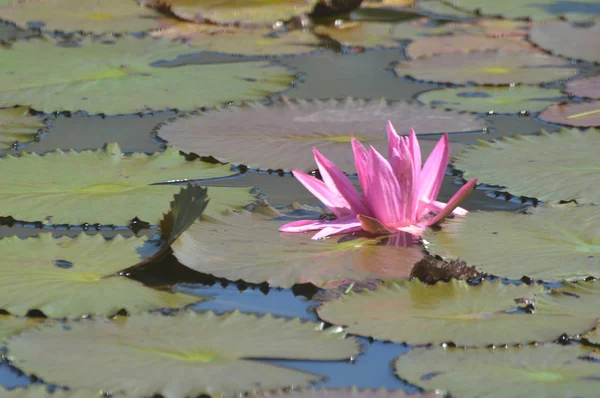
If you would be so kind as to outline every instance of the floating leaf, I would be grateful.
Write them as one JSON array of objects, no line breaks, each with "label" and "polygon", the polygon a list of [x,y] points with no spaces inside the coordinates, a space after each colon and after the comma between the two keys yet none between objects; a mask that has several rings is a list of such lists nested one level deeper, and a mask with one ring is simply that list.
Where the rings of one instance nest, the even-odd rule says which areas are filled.
[{"label": "floating leaf", "polygon": [[278,33],[266,28],[248,29],[217,25],[189,23],[179,23],[174,26],[150,33],[154,37],[160,37],[165,36],[171,39],[185,39],[187,43],[193,46],[200,47],[205,51],[246,55],[294,55],[313,52],[325,48],[323,40],[309,31],[297,30],[284,33]]},{"label": "floating leaf", "polygon": [[19,318],[11,316],[5,315],[0,315],[0,343],[2,343],[8,338],[14,335],[16,335],[28,329],[39,325],[42,322],[33,318]]},{"label": "floating leaf", "polygon": [[[212,156],[220,161],[244,165],[252,169],[297,169],[308,171],[316,168],[312,153],[313,146],[343,170],[355,174],[354,160],[349,138],[354,137],[366,145],[372,145],[382,153],[387,153],[387,137],[384,128],[388,119],[400,127],[400,134],[408,134],[409,128],[414,128],[418,134],[437,134],[445,132],[464,132],[485,129],[485,123],[472,116],[433,110],[420,105],[398,102],[389,104],[382,100],[365,101],[350,98],[343,101],[295,101],[284,98],[269,106],[258,103],[248,103],[240,107],[230,107],[207,112],[194,116],[187,116],[162,126],[158,131],[159,136],[183,151],[195,153],[201,156]],[[423,139],[420,143],[426,155],[432,150],[436,141]],[[231,145],[232,139],[237,145]]]},{"label": "floating leaf", "polygon": [[[0,387],[0,396],[8,398],[102,398],[107,396],[101,391],[94,391],[85,389],[81,389],[73,391],[67,391],[59,389],[56,389],[52,392],[48,392],[48,387],[45,385],[31,385],[26,388],[18,388],[11,390],[6,390],[2,387]],[[118,398],[129,398],[128,396],[121,394],[112,394],[111,397]]]},{"label": "floating leaf", "polygon": [[580,204],[591,203],[600,204],[600,192],[597,188],[600,183],[600,176],[597,159],[597,149],[600,145],[600,131],[591,130],[584,132],[574,129],[564,129],[557,133],[549,134],[507,137],[491,142],[481,142],[456,156],[454,164],[455,168],[463,171],[464,178],[469,179],[477,177],[481,183],[504,186],[512,195],[534,197],[544,201],[576,200]]},{"label": "floating leaf", "polygon": [[320,318],[337,325],[347,325],[349,333],[400,343],[423,344],[452,342],[460,346],[478,346],[494,344],[514,344],[553,340],[565,332],[570,335],[589,330],[595,326],[595,316],[573,316],[561,306],[547,300],[532,314],[514,313],[519,307],[518,300],[523,298],[535,302],[537,296],[543,293],[543,286],[502,284],[499,280],[492,282],[485,280],[479,285],[471,286],[464,281],[439,282],[434,285],[425,285],[416,280],[411,282],[393,283],[387,287],[379,287],[373,291],[365,290],[360,293],[351,293],[320,306],[317,311]]},{"label": "floating leaf", "polygon": [[524,52],[484,51],[467,54],[457,53],[437,55],[432,57],[397,63],[395,70],[399,76],[409,76],[417,80],[442,82],[458,84],[470,83],[496,85],[509,85],[515,83],[534,84],[566,79],[575,75],[578,71],[563,59],[558,57],[548,56],[534,52]]},{"label": "floating leaf", "polygon": [[472,87],[450,88],[427,91],[417,96],[417,100],[425,104],[446,109],[484,113],[509,113],[538,112],[565,97],[559,89],[550,89],[531,86],[516,86],[514,87]]},{"label": "floating leaf", "polygon": [[600,305],[600,284],[596,281],[578,281],[576,282],[565,282],[558,288],[552,289],[551,293],[554,300],[573,315],[594,316],[598,318]]},{"label": "floating leaf", "polygon": [[[185,44],[175,44],[166,39],[158,40],[150,38],[139,39],[132,36],[124,36],[114,40],[114,44],[105,44],[90,37],[83,37],[78,47],[56,47],[52,39],[40,40],[18,41],[9,49],[0,47],[0,106],[27,105],[44,112],[85,110],[90,113],[120,114],[169,109],[191,109],[203,106],[211,106],[233,100],[260,99],[270,93],[283,90],[289,87],[293,76],[283,67],[261,62],[241,62],[204,65],[189,65],[174,67],[155,67],[150,65],[159,61],[168,60],[195,51]],[[31,61],[43,59],[43,63]]]},{"label": "floating leaf", "polygon": [[[170,198],[181,189],[181,185],[150,185],[176,180],[220,177],[230,175],[229,167],[198,161],[187,161],[173,148],[149,156],[143,153],[135,153],[129,156],[124,156],[116,143],[110,143],[100,150],[76,152],[55,151],[41,156],[34,153],[24,153],[18,157],[8,156],[0,160],[0,176],[5,185],[0,194],[2,205],[1,214],[23,221],[41,221],[52,224],[78,224],[99,222],[103,224],[128,225],[134,217],[153,224],[158,222],[162,214],[168,211]],[[215,187],[210,189],[211,203],[208,208],[214,211],[223,211],[229,208],[242,208],[255,200],[249,188],[229,188]]]},{"label": "floating leaf", "polygon": [[591,127],[600,126],[600,101],[593,101],[589,102],[564,104],[557,104],[551,106],[539,115],[539,118],[547,122],[569,126],[582,127]]},{"label": "floating leaf", "polygon": [[289,392],[284,392],[280,391],[268,393],[256,394],[250,394],[248,398],[257,398],[261,397],[268,398],[356,398],[429,398],[442,397],[441,393],[435,392],[436,391],[419,393],[408,394],[402,390],[388,390],[384,388],[376,389],[357,389],[355,386],[350,388],[330,389],[307,389]]},{"label": "floating leaf", "polygon": [[267,282],[274,286],[287,288],[300,283],[311,283],[319,287],[334,287],[347,279],[361,280],[371,278],[384,279],[408,277],[412,266],[423,257],[421,247],[413,246],[412,238],[402,243],[400,237],[370,239],[353,235],[314,241],[311,234],[279,233],[278,228],[289,221],[289,217],[271,220],[264,216],[244,211],[220,217],[204,215],[174,242],[172,246],[175,255],[182,264],[197,271],[232,280],[240,279],[252,283]]},{"label": "floating leaf", "polygon": [[501,1],[495,0],[442,0],[442,2],[457,8],[471,12],[476,12],[488,16],[500,16],[509,19],[521,19],[528,18],[532,20],[538,20],[564,18],[574,21],[590,21],[600,16],[600,9],[597,0],[579,0],[575,1],[553,0],[505,0]]},{"label": "floating leaf", "polygon": [[514,52],[533,51],[533,46],[521,38],[493,38],[484,36],[470,35],[453,35],[451,36],[431,37],[421,38],[410,43],[405,50],[408,57],[413,59],[434,56],[432,55],[455,53],[461,52],[466,53],[479,51],[498,50],[510,52]]},{"label": "floating leaf", "polygon": [[560,397],[573,397],[596,396],[598,389],[598,374],[600,366],[597,362],[586,360],[586,350],[577,345],[564,346],[552,344],[504,348],[468,350],[449,348],[415,349],[397,358],[394,365],[396,374],[404,380],[419,387],[449,391],[455,396],[502,397],[525,397],[529,396]]},{"label": "floating leaf", "polygon": [[[600,22],[590,26],[574,25],[565,22],[552,22],[554,23],[536,24],[532,29],[530,35],[530,40],[539,46],[555,54],[570,58],[578,59],[593,62],[600,62],[600,41],[594,38],[600,37]],[[598,13],[600,16],[600,5],[598,5]]]},{"label": "floating leaf", "polygon": [[5,20],[13,22],[22,27],[26,28],[28,22],[43,23],[43,29],[50,31],[54,30],[63,31],[79,31],[99,33],[130,32],[140,32],[161,27],[159,21],[160,13],[138,6],[133,0],[28,0],[26,1],[18,1],[0,6],[0,16]]},{"label": "floating leaf", "polygon": [[337,23],[333,26],[317,25],[314,29],[315,33],[325,36],[340,43],[345,46],[376,47],[399,47],[402,40],[415,39],[422,36],[433,35],[436,37],[453,32],[462,32],[466,33],[471,27],[451,23],[442,25],[439,25],[428,19],[425,18],[397,23],[367,22],[360,21]]},{"label": "floating leaf", "polygon": [[417,0],[377,0],[379,1],[372,0],[362,1],[361,6],[364,7],[386,8],[403,7],[409,7],[413,5]]},{"label": "floating leaf", "polygon": [[425,231],[426,249],[447,259],[459,258],[491,274],[518,280],[523,276],[546,281],[560,281],[566,279],[582,279],[589,276],[600,277],[600,238],[597,233],[600,222],[600,213],[596,206],[562,206],[557,208],[544,207],[533,210],[534,214],[515,214],[504,212],[478,212],[469,214],[468,217],[457,217],[444,223],[440,232]]},{"label": "floating leaf", "polygon": [[465,18],[474,17],[473,13],[458,9],[442,2],[438,0],[417,0],[415,6],[417,10],[422,11],[429,13],[446,17],[459,18]]},{"label": "floating leaf", "polygon": [[100,235],[90,236],[82,234],[74,238],[54,238],[48,233],[42,233],[39,237],[22,240],[17,237],[0,238],[0,250],[3,260],[0,266],[0,288],[2,292],[0,299],[0,307],[14,315],[26,315],[29,310],[39,310],[49,317],[77,317],[89,314],[112,315],[123,309],[131,313],[158,308],[177,308],[199,301],[198,297],[159,291],[148,288],[137,282],[115,274],[142,261],[136,250],[146,239],[122,238],[120,234],[108,242]]},{"label": "floating leaf", "polygon": [[223,24],[239,23],[248,24],[271,24],[277,21],[285,21],[297,15],[311,11],[316,1],[310,0],[265,0],[240,2],[236,0],[137,0],[147,6],[156,6],[168,8],[170,12],[183,19],[194,22],[203,22],[210,21]]},{"label": "floating leaf", "polygon": [[598,75],[593,77],[581,79],[574,80],[567,82],[566,86],[565,91],[572,95],[582,97],[592,98],[596,99],[600,99],[600,75]]},{"label": "floating leaf", "polygon": [[299,319],[287,320],[266,315],[260,318],[235,312],[219,317],[210,312],[199,315],[193,312],[183,312],[172,316],[157,314],[144,314],[117,320],[87,320],[70,323],[67,331],[62,325],[24,333],[9,341],[10,362],[27,372],[35,374],[45,380],[75,388],[92,388],[107,391],[124,391],[135,397],[144,397],[159,394],[166,398],[181,398],[203,394],[227,397],[234,397],[245,391],[268,390],[290,386],[304,386],[323,377],[252,360],[258,358],[321,360],[342,360],[358,354],[360,349],[356,341],[338,329],[332,327],[322,332],[319,325],[311,322],[302,323]]},{"label": "floating leaf", "polygon": [[28,107],[15,107],[8,109],[0,109],[0,145],[9,147],[16,142],[23,143],[34,141],[40,130],[46,130],[46,123],[42,118],[30,115]]}]

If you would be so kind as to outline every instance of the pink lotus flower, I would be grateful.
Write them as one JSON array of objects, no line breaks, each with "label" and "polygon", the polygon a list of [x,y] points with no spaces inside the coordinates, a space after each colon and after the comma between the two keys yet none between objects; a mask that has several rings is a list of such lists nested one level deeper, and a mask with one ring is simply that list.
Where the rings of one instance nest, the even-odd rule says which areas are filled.
[{"label": "pink lotus flower", "polygon": [[320,239],[331,235],[363,230],[376,234],[382,234],[403,231],[420,236],[427,227],[440,222],[451,213],[465,216],[468,212],[458,206],[468,195],[474,189],[477,179],[473,179],[463,186],[450,200],[447,204],[436,201],[443,179],[449,156],[449,143],[446,133],[439,141],[422,168],[420,147],[413,129],[410,129],[409,137],[399,137],[390,121],[387,122],[389,161],[372,147],[367,151],[359,141],[352,137],[352,145],[358,177],[363,193],[362,197],[357,191],[352,183],[342,171],[313,147],[314,156],[323,181],[297,170],[293,170],[293,175],[336,216],[336,220],[302,220],[289,223],[279,229],[283,232],[301,232],[320,230],[312,239]]}]

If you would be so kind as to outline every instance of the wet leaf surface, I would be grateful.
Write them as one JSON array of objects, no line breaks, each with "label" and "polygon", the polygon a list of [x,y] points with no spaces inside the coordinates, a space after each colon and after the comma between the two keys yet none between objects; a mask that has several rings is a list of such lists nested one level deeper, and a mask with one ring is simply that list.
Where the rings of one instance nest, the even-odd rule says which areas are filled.
[{"label": "wet leaf surface", "polygon": [[559,207],[543,207],[530,210],[529,214],[516,214],[505,212],[479,212],[445,221],[440,232],[427,231],[424,237],[428,251],[448,259],[461,259],[483,271],[499,276],[515,280],[525,276],[536,280],[540,279],[548,282],[555,281],[582,279],[591,276],[600,277],[600,240],[597,233],[600,216],[596,206],[579,206],[563,205]]},{"label": "wet leaf surface", "polygon": [[548,134],[507,137],[491,142],[480,141],[478,145],[470,147],[455,158],[454,167],[462,171],[464,178],[469,179],[476,177],[483,183],[502,186],[513,195],[535,198],[545,201],[563,201],[576,200],[579,204],[593,203],[600,204],[600,193],[596,187],[600,183],[598,171],[599,166],[596,151],[597,146],[600,141],[600,131],[594,130],[582,131],[574,129],[564,130],[557,133]]},{"label": "wet leaf surface", "polygon": [[[89,37],[82,38],[76,47],[56,46],[52,38],[16,42],[9,48],[0,48],[0,57],[4,60],[0,65],[0,106],[28,105],[36,110],[46,112],[84,110],[91,114],[121,114],[171,109],[192,109],[203,106],[212,106],[232,100],[260,99],[271,93],[289,88],[294,75],[285,68],[262,62],[242,62],[214,65],[190,65],[174,67],[159,67],[151,65],[197,51],[184,44],[175,44],[166,39],[158,40],[149,38],[139,39],[132,36],[123,36],[107,44]],[[31,60],[44,59],[43,65]]]},{"label": "wet leaf surface", "polygon": [[593,396],[598,387],[597,375],[600,366],[597,362],[586,360],[589,351],[577,345],[564,346],[553,344],[505,348],[471,350],[434,348],[430,349],[416,349],[397,358],[394,366],[398,376],[418,386],[431,389],[436,388],[461,396],[514,397],[533,396],[539,394],[549,397],[580,396]]},{"label": "wet leaf surface", "polygon": [[0,109],[0,145],[9,147],[16,143],[24,144],[35,140],[40,132],[46,132],[48,127],[49,122],[46,121],[41,117],[31,115],[28,108],[24,107],[13,107],[15,108]]},{"label": "wet leaf surface", "polygon": [[535,286],[503,284],[499,281],[492,282],[485,280],[480,285],[470,286],[467,282],[453,280],[448,283],[439,282],[434,285],[425,285],[416,280],[411,282],[394,283],[387,286],[341,296],[339,300],[328,302],[320,306],[317,310],[319,317],[333,324],[347,326],[350,333],[399,343],[418,344],[439,344],[451,342],[459,346],[486,346],[492,344],[514,344],[554,340],[564,333],[569,335],[590,330],[595,326],[595,317],[591,315],[583,316],[572,315],[560,305],[550,301],[532,315],[518,311],[523,305],[518,304],[523,297],[535,304],[538,295],[543,295],[543,286]]},{"label": "wet leaf surface", "polygon": [[[313,146],[343,170],[349,173],[356,173],[350,141],[352,135],[365,145],[372,145],[383,153],[387,153],[387,141],[384,122],[389,119],[399,127],[399,134],[408,134],[408,126],[414,128],[419,135],[436,134],[447,132],[471,132],[484,129],[485,123],[473,116],[433,110],[423,106],[403,102],[389,103],[383,100],[368,101],[350,98],[342,101],[290,101],[285,98],[268,107],[259,103],[249,103],[239,107],[231,107],[177,119],[173,122],[162,126],[157,133],[159,137],[185,152],[190,152],[202,156],[212,156],[222,162],[230,162],[237,165],[242,164],[251,169],[281,169],[287,171],[294,169],[309,171],[316,168],[312,153]],[[421,140],[420,145],[427,156],[435,145],[436,140]],[[453,144],[455,151],[460,145]],[[231,145],[232,139],[237,145]]]},{"label": "wet leaf surface", "polygon": [[548,122],[563,125],[577,127],[600,127],[600,101],[592,101],[590,102],[553,105],[539,115],[540,119]]},{"label": "wet leaf surface", "polygon": [[[165,316],[158,313],[146,314],[113,320],[100,319],[71,322],[68,327],[58,326],[24,333],[9,342],[10,357],[13,363],[28,372],[60,384],[78,388],[91,388],[112,391],[125,391],[135,398],[158,394],[166,398],[178,398],[205,393],[233,397],[244,391],[267,390],[289,386],[305,386],[321,378],[320,376],[253,360],[255,358],[283,358],[328,361],[346,359],[360,352],[360,347],[353,338],[345,338],[345,333],[333,327],[322,332],[318,324],[277,318],[267,315],[260,318],[235,312],[219,317],[210,312],[200,315],[193,312],[182,312],[173,316]],[[96,355],[100,349],[103,355]]]}]

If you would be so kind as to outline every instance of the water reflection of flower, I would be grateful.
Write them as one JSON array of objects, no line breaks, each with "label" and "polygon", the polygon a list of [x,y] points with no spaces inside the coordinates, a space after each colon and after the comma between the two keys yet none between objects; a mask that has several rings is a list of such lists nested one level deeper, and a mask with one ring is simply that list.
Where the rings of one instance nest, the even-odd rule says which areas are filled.
[{"label": "water reflection of flower", "polygon": [[436,201],[449,159],[449,143],[446,133],[440,140],[423,166],[421,167],[421,150],[413,128],[408,137],[400,137],[388,121],[388,161],[371,146],[368,152],[359,141],[352,137],[352,145],[358,178],[364,194],[360,195],[348,177],[335,165],[313,148],[315,159],[323,181],[297,170],[293,170],[294,176],[336,216],[336,220],[302,220],[289,223],[279,229],[283,232],[301,232],[321,230],[312,237],[318,239],[332,235],[363,230],[376,235],[395,233],[400,231],[420,236],[427,227],[438,223],[451,214],[464,215],[468,212],[458,206],[475,187],[476,179],[469,181],[446,203]]}]

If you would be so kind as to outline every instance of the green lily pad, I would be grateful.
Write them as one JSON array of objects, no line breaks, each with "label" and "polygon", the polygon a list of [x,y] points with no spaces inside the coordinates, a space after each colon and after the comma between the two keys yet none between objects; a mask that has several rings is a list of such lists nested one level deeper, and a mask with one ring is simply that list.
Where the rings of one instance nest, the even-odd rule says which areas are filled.
[{"label": "green lily pad", "polygon": [[350,388],[328,389],[305,389],[296,391],[288,392],[279,391],[275,392],[249,395],[250,398],[257,398],[261,397],[268,398],[356,398],[441,398],[442,394],[434,391],[418,393],[408,394],[402,390],[388,390],[384,388],[376,389],[357,389],[355,386]]},{"label": "green lily pad", "polygon": [[[26,221],[40,221],[51,224],[78,224],[99,222],[103,224],[128,225],[134,217],[156,225],[163,213],[168,212],[170,199],[182,186],[173,184],[150,185],[177,180],[220,177],[230,175],[229,166],[216,165],[198,161],[187,161],[174,148],[169,148],[164,152],[151,155],[136,153],[129,156],[124,156],[116,143],[109,143],[101,150],[76,152],[55,151],[41,156],[34,153],[24,153],[18,157],[8,156],[0,160],[0,176],[6,185],[0,194],[3,215]],[[223,211],[229,208],[242,208],[256,200],[248,188],[231,188],[213,187],[208,195],[212,200],[208,208],[214,211]]]},{"label": "green lily pad", "polygon": [[0,109],[0,145],[8,147],[12,146],[15,142],[24,143],[34,141],[40,132],[46,130],[47,126],[46,122],[41,118],[36,116],[30,115],[28,107],[15,107],[7,109]]},{"label": "green lily pad", "polygon": [[501,37],[497,38],[470,34],[460,34],[451,36],[431,37],[421,38],[412,42],[407,46],[405,51],[407,56],[413,59],[429,57],[435,55],[456,53],[460,52],[467,53],[481,51],[495,51],[518,52],[533,51],[534,47],[529,43],[521,38],[505,37]]},{"label": "green lily pad", "polygon": [[8,338],[12,336],[16,335],[26,330],[40,325],[42,321],[40,319],[30,318],[19,318],[7,315],[0,315],[0,343],[4,342]]},{"label": "green lily pad", "polygon": [[[561,287],[552,289],[551,293],[552,299],[570,313],[574,315],[593,316],[598,317],[600,314],[600,283],[596,281],[578,281],[576,282],[564,282]],[[589,336],[592,332],[585,335]]]},{"label": "green lily pad", "polygon": [[[284,98],[268,106],[258,103],[247,103],[242,106],[214,110],[197,115],[178,118],[174,122],[161,126],[157,133],[160,137],[184,152],[190,152],[203,156],[212,156],[222,162],[230,162],[237,165],[242,164],[252,169],[312,170],[316,168],[312,152],[313,145],[341,169],[350,173],[356,173],[350,141],[352,135],[365,145],[372,145],[382,153],[387,153],[387,139],[385,128],[388,119],[398,126],[404,126],[399,134],[408,134],[408,128],[414,128],[419,135],[453,132],[471,132],[485,129],[485,122],[473,116],[435,110],[421,105],[402,102],[388,103],[382,100],[369,101],[349,98],[343,101],[330,100],[326,101],[296,101]],[[436,140],[421,140],[420,144],[426,157],[436,144]],[[457,150],[461,144],[451,144]]]},{"label": "green lily pad", "polygon": [[[0,387],[0,396],[8,398],[102,398],[107,396],[100,391],[94,391],[86,389],[71,391],[66,391],[57,389],[53,392],[49,392],[47,386],[43,385],[31,385],[26,388],[18,388],[11,390],[6,390],[2,387]],[[114,394],[110,397],[119,398],[129,398],[128,396],[121,394]]]},{"label": "green lily pad", "polygon": [[210,312],[199,315],[193,312],[182,312],[171,317],[156,313],[139,315],[117,320],[87,320],[70,323],[67,331],[62,325],[24,333],[9,341],[8,347],[12,364],[47,381],[76,388],[90,388],[116,392],[123,391],[134,397],[145,397],[159,394],[166,398],[181,398],[203,394],[233,398],[246,391],[269,390],[291,386],[302,387],[322,378],[321,376],[252,360],[256,358],[270,359],[343,360],[360,353],[359,344],[338,328],[320,329],[320,325],[310,322],[302,323],[299,319],[287,320],[266,315],[260,318],[235,312],[220,317]]},{"label": "green lily pad", "polygon": [[415,7],[418,10],[425,11],[425,12],[446,17],[459,18],[469,18],[475,16],[473,13],[458,9],[452,6],[442,2],[438,0],[417,0]]},{"label": "green lily pad", "polygon": [[480,183],[492,184],[506,187],[506,191],[517,196],[534,197],[544,201],[562,201],[576,200],[579,204],[600,203],[600,192],[597,188],[600,180],[596,149],[600,144],[600,131],[591,130],[583,132],[575,129],[564,130],[551,134],[543,133],[538,136],[517,136],[510,138],[505,137],[492,142],[479,141],[479,145],[470,147],[455,157],[454,165],[456,169],[463,171],[464,178],[469,179],[477,177]]},{"label": "green lily pad", "polygon": [[576,96],[596,99],[600,99],[600,74],[592,77],[581,79],[573,80],[566,83],[565,91],[572,95]]},{"label": "green lily pad", "polygon": [[395,68],[396,73],[401,76],[409,76],[417,80],[441,82],[459,84],[473,83],[483,85],[510,85],[516,83],[534,84],[566,79],[575,75],[578,71],[563,58],[548,56],[534,52],[481,51],[467,54],[457,53],[443,54],[421,59],[398,63]]},{"label": "green lily pad", "polygon": [[319,287],[335,287],[346,279],[360,280],[367,279],[386,279],[408,277],[412,266],[424,256],[420,246],[398,247],[391,244],[395,242],[389,239],[386,246],[385,238],[370,239],[353,235],[314,241],[310,238],[315,234],[281,233],[277,229],[291,219],[271,209],[256,209],[261,212],[270,211],[267,216],[244,211],[219,217],[205,214],[175,241],[172,246],[175,255],[182,264],[197,271],[232,280],[240,279],[253,283],[267,282],[274,286],[287,288],[300,283],[311,283]]},{"label": "green lily pad", "polygon": [[578,22],[590,21],[600,17],[600,9],[597,0],[579,0],[575,1],[553,0],[506,0],[502,1],[492,0],[442,0],[442,2],[454,7],[471,12],[477,12],[487,16],[499,16],[509,19],[522,19],[527,18],[533,20],[541,20],[563,18]]},{"label": "green lily pad", "polygon": [[550,105],[564,98],[564,94],[558,89],[549,89],[532,86],[516,86],[514,87],[474,87],[450,88],[428,91],[417,96],[417,100],[425,104],[446,109],[484,113],[528,113],[541,111]]},{"label": "green lily pad", "polygon": [[119,235],[107,242],[101,235],[90,236],[82,234],[75,238],[54,238],[48,233],[42,233],[39,237],[22,240],[17,237],[0,238],[0,251],[4,259],[0,266],[1,271],[0,284],[2,292],[0,299],[0,308],[14,315],[26,315],[28,311],[37,309],[49,317],[76,317],[89,314],[112,315],[123,309],[131,313],[158,308],[173,308],[182,307],[198,301],[198,297],[189,296],[150,289],[137,282],[115,274],[142,261],[136,250],[146,239],[123,238]]},{"label": "green lily pad", "polygon": [[156,6],[166,8],[178,17],[182,19],[194,22],[204,22],[209,21],[224,24],[238,23],[249,24],[271,24],[278,21],[284,21],[301,14],[310,12],[317,1],[311,0],[252,0],[248,1],[226,0],[137,0],[145,6]]},{"label": "green lily pad", "polygon": [[600,237],[597,232],[600,221],[600,213],[596,206],[562,206],[531,209],[530,214],[515,214],[504,212],[474,212],[465,217],[457,217],[444,223],[442,230],[438,232],[426,231],[424,237],[428,251],[448,259],[459,258],[491,274],[514,279],[518,279],[525,276],[546,281],[560,281],[566,279],[582,279],[589,276],[600,277]]},{"label": "green lily pad", "polygon": [[28,22],[43,23],[43,29],[49,31],[79,31],[99,33],[128,32],[140,32],[161,27],[159,21],[160,15],[154,11],[141,7],[133,0],[29,0],[10,3],[0,6],[0,17],[5,20],[13,22],[22,27],[26,28]]},{"label": "green lily pad", "polygon": [[599,387],[598,375],[600,364],[584,359],[589,355],[586,350],[577,345],[564,346],[553,344],[505,348],[468,350],[448,348],[415,349],[397,358],[394,365],[397,375],[410,383],[423,388],[438,389],[451,392],[453,396],[465,396],[514,398],[532,396],[539,396],[556,398],[563,397],[592,397],[596,395]]},{"label": "green lily pad", "polygon": [[540,119],[547,122],[569,126],[580,127],[600,127],[600,100],[595,101],[579,103],[561,104],[553,105],[539,115]]},{"label": "green lily pad", "polygon": [[[531,29],[530,40],[540,47],[545,49],[555,54],[570,58],[583,60],[593,62],[600,62],[600,41],[595,39],[600,36],[600,22],[590,26],[574,25],[564,22],[552,22],[554,23],[537,24]],[[598,10],[597,15],[600,16],[600,5],[597,5]]]},{"label": "green lily pad", "polygon": [[171,39],[184,39],[188,44],[206,51],[235,54],[264,56],[287,55],[297,55],[321,50],[326,48],[322,39],[309,31],[297,30],[284,33],[265,28],[251,29],[217,25],[190,23],[178,23],[173,26],[150,33],[154,37],[167,37]]},{"label": "green lily pad", "polygon": [[[283,67],[263,62],[240,62],[203,65],[188,65],[173,67],[157,67],[149,65],[162,60],[170,60],[195,50],[184,44],[175,44],[166,39],[139,38],[124,36],[114,40],[114,44],[105,44],[91,37],[82,38],[79,47],[57,47],[52,39],[21,41],[15,42],[10,49],[0,47],[0,106],[26,105],[43,112],[84,110],[91,114],[120,114],[170,109],[191,109],[206,106],[211,106],[229,101],[260,99],[271,93],[289,88],[294,76]],[[44,59],[43,65],[39,63],[38,59]]]},{"label": "green lily pad", "polygon": [[385,287],[379,287],[373,291],[366,290],[342,296],[338,300],[325,303],[316,310],[320,318],[337,325],[347,325],[350,333],[401,343],[423,344],[452,342],[459,346],[481,346],[493,344],[514,344],[553,340],[565,333],[570,335],[591,330],[595,325],[596,316],[573,316],[561,306],[547,299],[533,314],[510,313],[525,305],[517,302],[524,299],[535,304],[537,296],[543,294],[543,285],[534,286],[502,284],[499,280],[492,282],[485,280],[477,286],[470,286],[464,281],[452,280],[448,283],[439,282],[434,285],[425,285],[416,280],[411,282],[394,283]]}]

